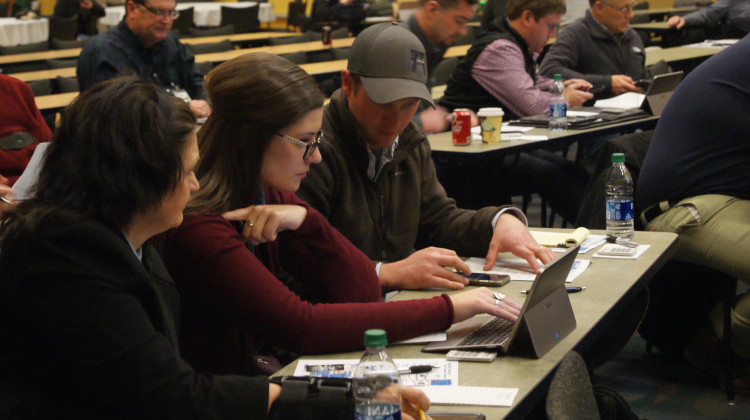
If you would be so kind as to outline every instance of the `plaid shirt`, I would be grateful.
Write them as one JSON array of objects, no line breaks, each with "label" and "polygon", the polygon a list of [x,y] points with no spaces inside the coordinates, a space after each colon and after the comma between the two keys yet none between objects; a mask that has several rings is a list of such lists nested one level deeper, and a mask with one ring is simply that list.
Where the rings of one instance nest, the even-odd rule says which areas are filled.
[{"label": "plaid shirt", "polygon": [[533,80],[526,71],[523,51],[514,43],[503,38],[490,43],[480,54],[473,65],[471,72],[472,77],[486,90],[518,116],[528,116],[547,112],[550,100],[550,95],[547,91],[552,83],[552,79],[547,78],[537,73]]},{"label": "plaid shirt", "polygon": [[206,99],[202,76],[193,70],[194,56],[174,35],[169,34],[166,39],[149,48],[145,47],[123,20],[118,25],[95,37],[85,45],[78,60],[77,75],[81,91],[94,83],[121,75],[134,73],[146,80],[151,81],[165,89],[181,88],[186,90],[192,99]]}]

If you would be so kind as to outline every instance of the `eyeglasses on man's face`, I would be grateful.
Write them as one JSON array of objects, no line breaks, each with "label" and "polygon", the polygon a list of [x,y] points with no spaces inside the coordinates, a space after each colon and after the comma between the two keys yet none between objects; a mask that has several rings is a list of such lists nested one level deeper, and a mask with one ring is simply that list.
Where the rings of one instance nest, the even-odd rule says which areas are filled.
[{"label": "eyeglasses on man's face", "polygon": [[134,3],[141,6],[154,15],[161,19],[168,17],[174,20],[178,18],[180,13],[175,9],[172,10],[156,9],[148,6],[144,3],[136,1]]},{"label": "eyeglasses on man's face", "polygon": [[630,12],[632,13],[637,3],[634,2],[629,5],[622,7],[616,7],[609,3],[602,1],[600,2],[603,4],[611,8],[612,9],[617,11],[623,14]]},{"label": "eyeglasses on man's face", "polygon": [[303,156],[303,160],[307,160],[313,154],[315,150],[320,144],[324,137],[322,131],[318,131],[313,137],[313,139],[308,141],[302,141],[281,133],[277,133],[277,135],[287,140],[293,144],[300,148],[305,148]]}]

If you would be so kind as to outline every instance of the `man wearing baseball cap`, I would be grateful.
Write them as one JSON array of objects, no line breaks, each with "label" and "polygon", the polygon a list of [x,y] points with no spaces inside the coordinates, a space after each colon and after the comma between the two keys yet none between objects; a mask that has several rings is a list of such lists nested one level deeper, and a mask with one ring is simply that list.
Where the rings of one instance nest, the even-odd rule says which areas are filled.
[{"label": "man wearing baseball cap", "polygon": [[382,24],[367,28],[357,38],[352,46],[347,69],[342,71],[342,88],[334,93],[324,112],[323,130],[326,139],[320,147],[324,162],[312,166],[297,194],[326,216],[331,223],[375,262],[384,288],[411,288],[440,287],[460,290],[467,282],[466,278],[445,268],[451,267],[468,274],[470,269],[458,256],[486,256],[486,269],[493,265],[499,252],[511,252],[529,262],[536,272],[539,268],[538,259],[545,263],[555,258],[551,251],[538,245],[528,232],[523,213],[511,207],[487,207],[477,211],[458,209],[437,180],[427,137],[411,121],[421,100],[434,106],[426,86],[427,70],[424,47],[415,35],[395,24]]}]

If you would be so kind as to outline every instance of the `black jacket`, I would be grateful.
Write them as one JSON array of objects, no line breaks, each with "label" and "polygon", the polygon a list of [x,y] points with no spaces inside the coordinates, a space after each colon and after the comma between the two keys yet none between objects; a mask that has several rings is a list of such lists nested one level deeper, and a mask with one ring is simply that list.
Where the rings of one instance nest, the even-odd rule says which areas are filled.
[{"label": "black jacket", "polygon": [[154,249],[147,244],[143,246],[143,263],[136,257],[123,235],[95,222],[81,222],[44,230],[34,237],[27,249],[3,248],[0,291],[0,418],[239,418],[266,418],[268,391],[267,378],[223,377],[219,376],[209,379],[196,375],[193,370],[179,355],[177,340],[179,301],[177,291]]}]

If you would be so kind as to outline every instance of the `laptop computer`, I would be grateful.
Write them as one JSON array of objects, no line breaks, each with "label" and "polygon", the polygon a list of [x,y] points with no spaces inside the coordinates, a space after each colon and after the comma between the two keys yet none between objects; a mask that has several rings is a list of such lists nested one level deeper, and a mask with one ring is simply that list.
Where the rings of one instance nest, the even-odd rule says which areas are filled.
[{"label": "laptop computer", "polygon": [[[448,330],[447,340],[430,343],[423,347],[422,352],[446,352],[452,350],[496,350],[502,353],[514,352],[527,353],[538,358],[544,355],[560,341],[576,328],[576,322],[565,286],[565,281],[578,253],[580,245],[576,245],[548,264],[541,268],[530,288],[516,323],[493,316],[488,322],[486,317],[475,317],[454,326]],[[476,341],[477,336],[487,337],[488,335],[494,337],[489,341],[484,340]]]},{"label": "laptop computer", "polygon": [[[567,116],[568,127],[572,129],[584,129],[633,120],[649,116],[660,116],[669,99],[684,75],[682,71],[656,75],[651,81],[640,105],[627,109],[597,106],[591,107],[579,107],[571,108],[571,111],[584,111],[595,115],[573,116]],[[510,125],[520,125],[547,128],[551,117],[547,114],[538,114],[533,116],[523,117],[516,121],[511,121]]]}]

